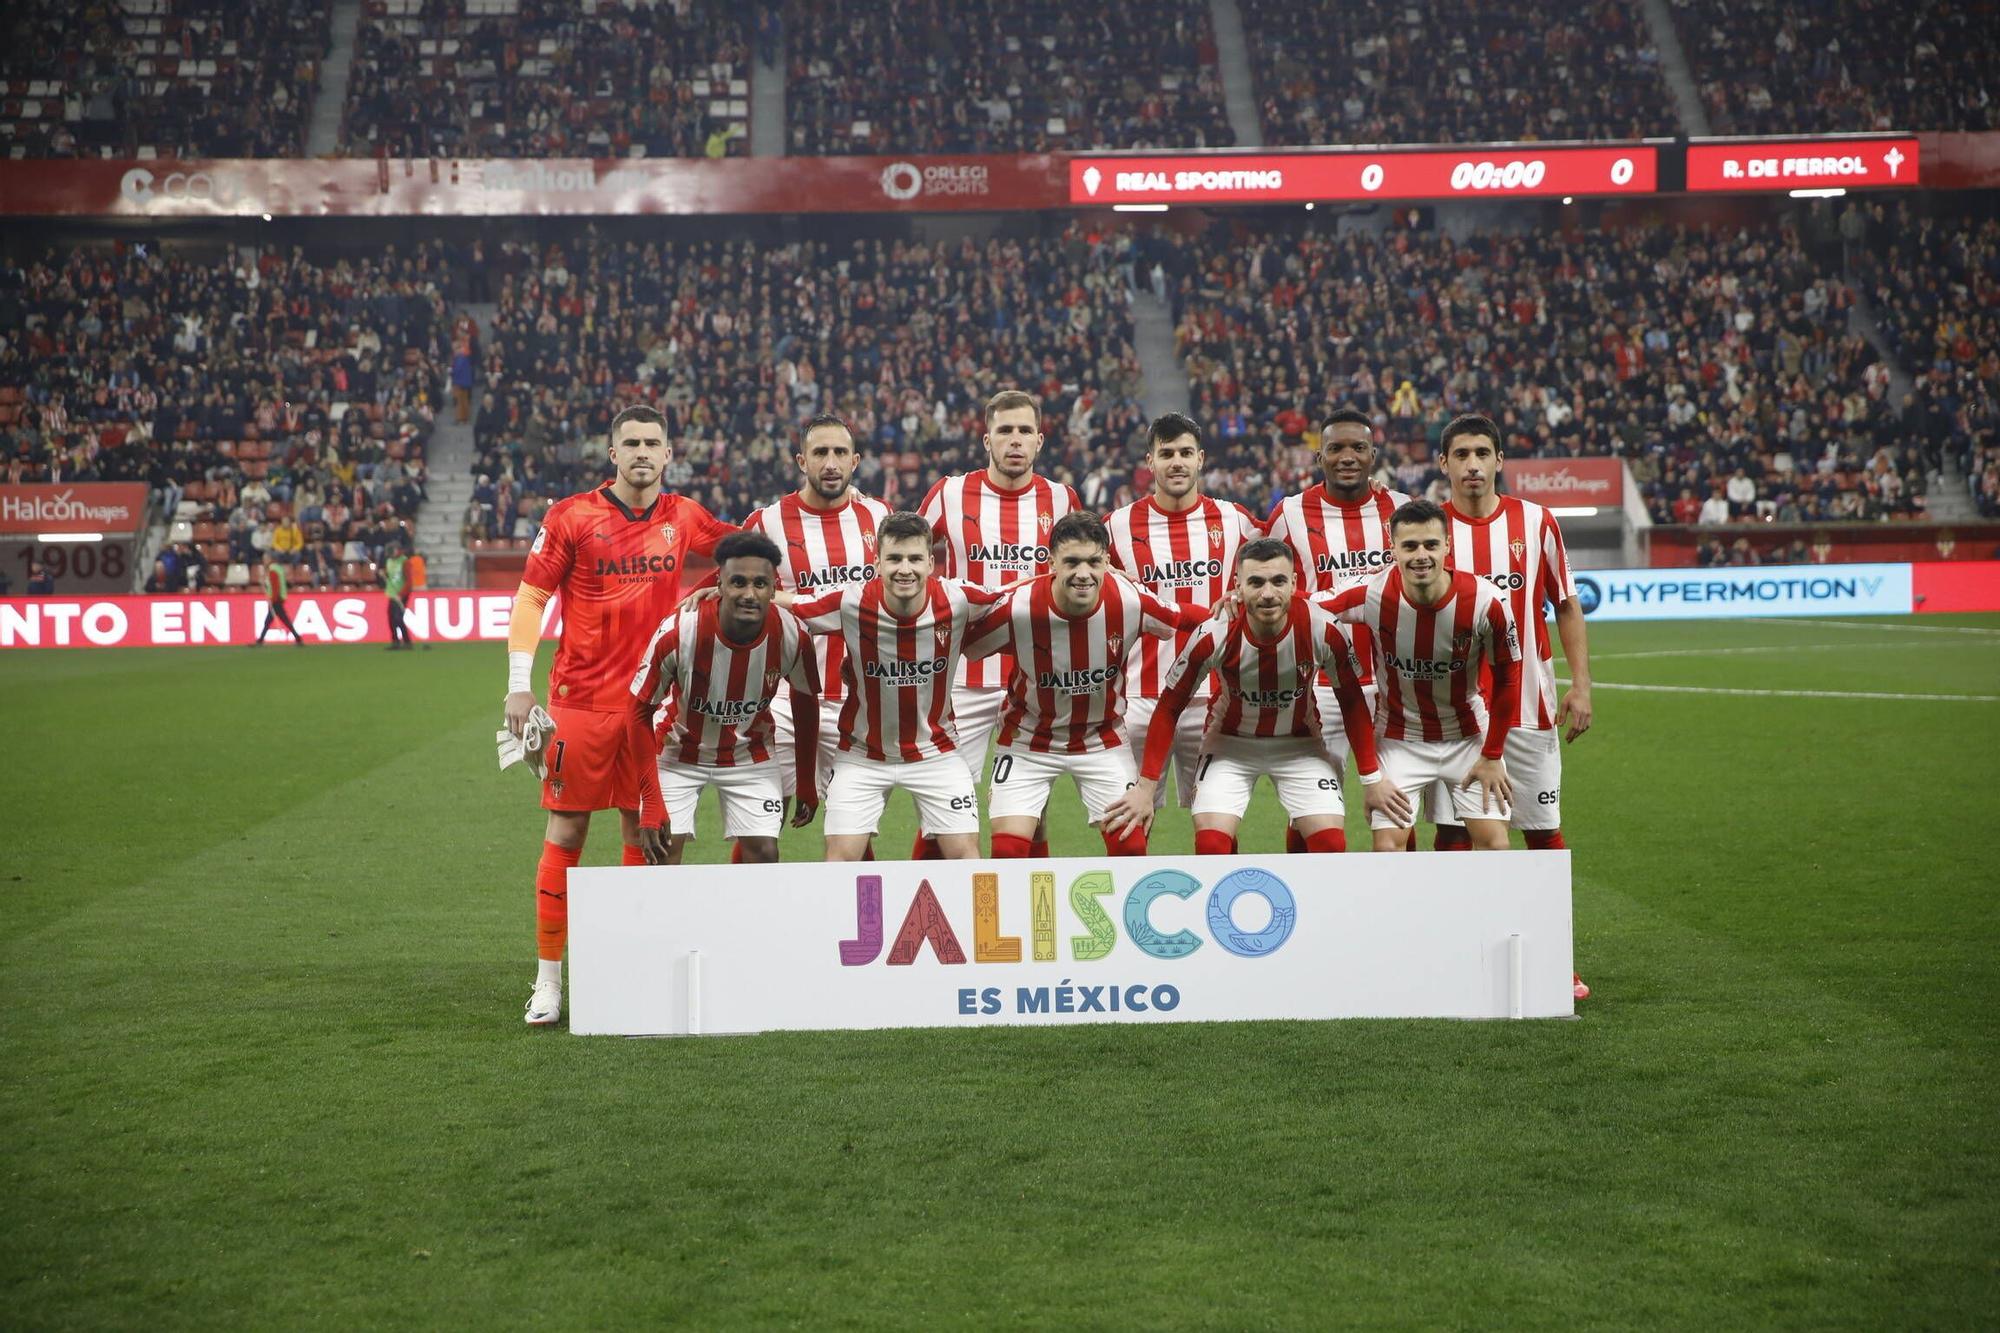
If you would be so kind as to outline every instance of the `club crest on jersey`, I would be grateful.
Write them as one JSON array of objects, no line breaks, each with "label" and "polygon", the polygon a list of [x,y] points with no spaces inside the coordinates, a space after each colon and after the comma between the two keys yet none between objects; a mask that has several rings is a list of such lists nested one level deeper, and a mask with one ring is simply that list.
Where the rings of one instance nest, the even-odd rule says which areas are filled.
[{"label": "club crest on jersey", "polygon": [[1045,537],[1052,530],[1053,518],[1048,512],[1041,512],[1038,516],[1038,526]]},{"label": "club crest on jersey", "polygon": [[781,678],[781,671],[775,668],[769,668],[764,673],[764,692],[767,696],[774,693]]},{"label": "club crest on jersey", "polygon": [[1473,645],[1475,637],[1473,631],[1463,631],[1453,635],[1450,642],[1454,657],[1462,656],[1469,653]]},{"label": "club crest on jersey", "polygon": [[1314,673],[1314,665],[1310,662],[1299,662],[1296,666],[1296,675],[1299,682],[1302,686],[1311,681]]},{"label": "club crest on jersey", "polygon": [[671,522],[658,524],[658,529],[664,542],[670,547],[675,546],[677,534],[675,526]]},{"label": "club crest on jersey", "polygon": [[1219,524],[1210,524],[1207,529],[1208,536],[1211,544],[1220,545],[1224,539],[1224,528]]},{"label": "club crest on jersey", "polygon": [[938,653],[944,653],[951,636],[951,626],[949,622],[941,620],[934,623],[933,628],[935,645]]},{"label": "club crest on jersey", "polygon": [[875,559],[876,539],[874,531],[870,530],[862,532],[860,539],[864,556],[868,562],[872,563]]},{"label": "club crest on jersey", "polygon": [[1107,637],[1105,641],[1108,656],[1114,659],[1118,657],[1124,644],[1122,635],[1114,634]]},{"label": "club crest on jersey", "polygon": [[1516,561],[1521,561],[1525,557],[1526,543],[1521,539],[1515,539],[1509,542],[1509,550]]}]

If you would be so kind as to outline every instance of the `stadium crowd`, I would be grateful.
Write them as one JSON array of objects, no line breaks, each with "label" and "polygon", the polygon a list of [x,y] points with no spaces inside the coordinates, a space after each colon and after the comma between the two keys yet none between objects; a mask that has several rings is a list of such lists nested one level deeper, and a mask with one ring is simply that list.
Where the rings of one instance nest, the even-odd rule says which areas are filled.
[{"label": "stadium crowd", "polygon": [[171,521],[168,545],[146,586],[153,591],[250,584],[268,559],[285,562],[296,585],[372,584],[371,564],[412,539],[411,521],[425,494],[425,447],[435,419],[446,325],[439,285],[441,250],[428,244],[404,254],[389,246],[378,259],[316,263],[299,251],[268,250],[253,261],[235,252],[160,253],[150,245],[56,249],[0,267],[0,446],[5,482],[145,481]]},{"label": "stadium crowd", "polygon": [[1862,261],[1878,320],[1898,359],[1916,378],[1910,418],[1934,468],[1952,460],[1969,480],[1975,502],[1985,517],[2000,517],[2000,221],[1916,215],[1906,201],[1892,211],[1877,206],[1885,244],[1867,247]]},{"label": "stadium crowd", "polygon": [[324,0],[138,0],[80,5],[64,0],[11,0],[0,23],[0,152],[15,157],[125,157],[298,156],[330,39],[329,6]]},{"label": "stadium crowd", "polygon": [[1555,7],[1519,0],[1447,5],[1393,0],[1246,0],[1241,4],[1267,144],[1458,142],[1638,137],[1679,133],[1678,119],[1638,7],[1605,0]]},{"label": "stadium crowd", "polygon": [[1715,134],[1767,134],[1881,130],[1986,130],[2000,127],[2000,15],[1991,4],[1930,0],[1783,0],[1747,6],[1723,0],[1674,0],[1676,25]]},{"label": "stadium crowd", "polygon": [[665,4],[607,4],[583,8],[542,0],[373,0],[361,24],[342,134],[343,151],[351,155],[536,157],[721,156],[746,152],[748,49],[743,8],[702,0]]},{"label": "stadium crowd", "polygon": [[1200,0],[1114,0],[1085,7],[1046,0],[916,0],[891,6],[864,0],[828,0],[789,8],[787,99],[791,152],[815,155],[890,152],[1036,152],[1062,149],[1231,146],[1236,141],[1227,120],[1208,5]]},{"label": "stadium crowd", "polygon": [[504,244],[490,266],[498,287],[496,323],[481,348],[476,425],[480,493],[465,523],[468,538],[523,541],[548,503],[601,474],[601,460],[585,441],[602,438],[619,405],[650,400],[666,414],[676,450],[667,484],[736,521],[798,483],[791,457],[799,425],[819,411],[842,412],[867,450],[857,484],[892,504],[915,505],[935,476],[983,464],[981,405],[1000,386],[1026,384],[1040,396],[1051,430],[1042,468],[1111,504],[1103,479],[1128,464],[1144,434],[1126,274],[1132,238],[1073,225],[1058,236],[930,244],[878,238],[851,242],[657,241],[617,240],[590,227],[540,253]]},{"label": "stadium crowd", "polygon": [[1353,401],[1372,413],[1386,440],[1383,480],[1411,493],[1443,494],[1434,459],[1438,428],[1458,411],[1486,410],[1502,424],[1513,456],[1617,455],[1628,459],[1658,523],[1884,518],[1919,513],[1924,485],[1921,451],[1905,438],[1889,398],[1890,373],[1863,338],[1844,330],[1853,293],[1786,229],[1713,233],[1667,227],[1576,233],[1483,233],[1458,241],[1440,233],[1334,234],[1302,228],[1264,232],[1225,222],[1185,249],[1176,295],[1177,336],[1197,414],[1216,425],[1212,489],[1264,507],[1314,476],[1315,415],[1326,402]]}]

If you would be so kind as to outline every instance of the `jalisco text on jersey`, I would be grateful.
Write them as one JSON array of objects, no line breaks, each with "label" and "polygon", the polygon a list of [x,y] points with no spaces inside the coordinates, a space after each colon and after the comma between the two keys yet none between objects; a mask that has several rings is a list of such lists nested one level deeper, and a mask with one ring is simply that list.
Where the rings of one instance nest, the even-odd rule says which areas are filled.
[{"label": "jalisco text on jersey", "polygon": [[1064,671],[1045,671],[1037,674],[1037,684],[1039,689],[1071,693],[1095,692],[1114,679],[1122,675],[1122,668],[1110,666]]},{"label": "jalisco text on jersey", "polygon": [[1048,562],[1050,555],[1048,546],[1016,543],[976,543],[968,546],[967,561],[991,564],[1043,564]]},{"label": "jalisco text on jersey", "polygon": [[1220,559],[1180,560],[1141,565],[1140,582],[1147,584],[1196,584],[1221,576],[1222,566]]},{"label": "jalisco text on jersey", "polygon": [[947,658],[940,657],[932,659],[911,661],[905,660],[875,661],[863,661],[863,673],[866,678],[884,680],[896,684],[915,684],[945,672],[949,664]]}]

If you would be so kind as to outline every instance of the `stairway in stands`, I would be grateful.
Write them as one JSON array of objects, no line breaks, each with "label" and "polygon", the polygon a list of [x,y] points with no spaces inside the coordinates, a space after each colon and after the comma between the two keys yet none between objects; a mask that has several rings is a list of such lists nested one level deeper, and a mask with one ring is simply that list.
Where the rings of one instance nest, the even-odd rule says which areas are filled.
[{"label": "stairway in stands", "polygon": [[[454,422],[448,388],[446,402],[427,449],[427,499],[417,514],[416,535],[418,548],[425,555],[431,587],[458,588],[471,586],[472,572],[460,535],[462,519],[474,489],[473,466],[477,455],[472,424]],[[484,336],[489,335],[496,309],[493,304],[460,305],[456,312],[471,315]]]}]

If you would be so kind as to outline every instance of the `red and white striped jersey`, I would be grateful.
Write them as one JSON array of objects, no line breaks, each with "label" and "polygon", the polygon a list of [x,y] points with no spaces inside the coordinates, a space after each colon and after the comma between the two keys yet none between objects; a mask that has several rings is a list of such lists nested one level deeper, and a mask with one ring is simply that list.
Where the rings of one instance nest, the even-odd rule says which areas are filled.
[{"label": "red and white striped jersey", "polygon": [[676,700],[671,728],[663,740],[661,757],[675,763],[730,768],[769,760],[772,723],[769,707],[781,681],[816,697],[819,683],[808,635],[797,617],[772,606],[758,635],[750,643],[738,644],[720,633],[717,601],[709,600],[666,617],[655,630],[630,689],[634,697],[652,706],[661,703],[672,689]]},{"label": "red and white striped jersey", "polygon": [[[836,589],[868,582],[875,577],[875,533],[878,523],[890,511],[882,501],[850,491],[848,499],[835,509],[817,509],[805,504],[795,492],[753,513],[744,528],[766,535],[781,550],[777,584],[806,600]],[[843,646],[837,636],[815,636],[814,643],[824,700],[831,703],[844,698]]]},{"label": "red and white striped jersey", "polygon": [[1345,622],[1373,630],[1378,671],[1377,728],[1383,739],[1441,741],[1486,737],[1486,753],[1497,756],[1517,717],[1510,700],[1497,694],[1491,725],[1478,683],[1482,666],[1491,668],[1496,684],[1511,684],[1517,676],[1521,650],[1516,624],[1504,598],[1484,580],[1462,570],[1449,570],[1449,590],[1438,604],[1420,607],[1407,597],[1401,571],[1394,569],[1313,600]]},{"label": "red and white striped jersey", "polygon": [[1544,607],[1555,607],[1578,595],[1558,523],[1545,506],[1503,494],[1494,513],[1483,519],[1468,518],[1448,503],[1445,508],[1450,521],[1451,564],[1488,580],[1507,600],[1523,642],[1524,654],[1519,679],[1519,726],[1543,731],[1556,726],[1556,694],[1551,642]]},{"label": "red and white striped jersey", "polygon": [[[1267,520],[1268,535],[1286,541],[1299,561],[1301,591],[1306,595],[1336,591],[1391,567],[1389,520],[1395,510],[1411,498],[1402,493],[1375,486],[1365,498],[1352,504],[1335,499],[1320,482],[1298,495],[1283,498]],[[1372,645],[1365,629],[1354,636],[1365,684],[1373,681]]]},{"label": "red and white striped jersey", "polygon": [[793,611],[813,633],[838,635],[843,640],[847,691],[841,712],[839,748],[881,761],[917,761],[953,752],[957,747],[952,697],[953,675],[974,621],[1005,594],[952,580],[930,579],[926,602],[911,617],[898,616],[885,605],[885,584],[878,578],[793,605]]},{"label": "red and white striped jersey", "polygon": [[[1162,599],[1182,605],[1212,605],[1224,598],[1231,585],[1237,553],[1243,543],[1262,535],[1260,524],[1237,504],[1204,497],[1184,512],[1167,511],[1147,496],[1108,515],[1111,563]],[[1143,639],[1132,657],[1127,691],[1138,698],[1158,698],[1164,690],[1166,670],[1186,643],[1191,631],[1177,635],[1170,648],[1151,636]],[[1212,685],[1204,678],[1193,697],[1208,698]]]},{"label": "red and white striped jersey", "polygon": [[[994,590],[1050,572],[1049,539],[1054,522],[1081,504],[1073,489],[1036,475],[1016,491],[1001,490],[984,470],[940,479],[926,496],[919,510],[945,548],[938,574]],[[1004,685],[1011,665],[1004,656],[963,662],[961,683],[973,688],[996,688]]]},{"label": "red and white striped jersey", "polygon": [[1088,753],[1123,745],[1124,686],[1135,644],[1173,636],[1181,624],[1197,624],[1205,606],[1179,608],[1121,578],[1107,577],[1096,610],[1072,619],[1054,604],[1053,578],[1045,576],[1015,587],[977,623],[969,639],[967,657],[1010,650],[1015,658],[1001,715],[998,744],[1044,753]]},{"label": "red and white striped jersey", "polygon": [[1322,671],[1342,684],[1360,688],[1360,672],[1349,631],[1329,613],[1295,597],[1283,627],[1269,640],[1258,638],[1241,612],[1225,620],[1213,619],[1201,626],[1169,669],[1167,684],[1170,698],[1183,697],[1179,686],[1195,673],[1213,670],[1218,691],[1207,709],[1207,737],[1318,737],[1321,725],[1313,684]]}]

